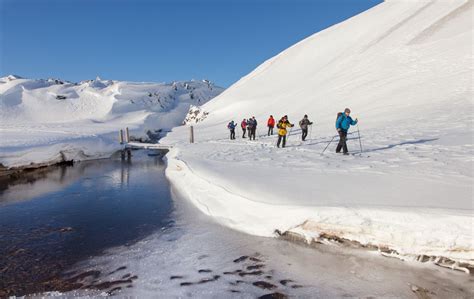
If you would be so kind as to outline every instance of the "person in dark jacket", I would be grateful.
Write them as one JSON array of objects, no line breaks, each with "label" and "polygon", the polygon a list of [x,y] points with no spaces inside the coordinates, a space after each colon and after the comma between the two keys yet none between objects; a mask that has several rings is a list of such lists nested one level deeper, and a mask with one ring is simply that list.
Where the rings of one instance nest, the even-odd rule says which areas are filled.
[{"label": "person in dark jacket", "polygon": [[343,153],[344,155],[348,155],[348,150],[346,142],[347,138],[347,134],[349,129],[351,125],[356,125],[358,121],[358,119],[353,120],[350,116],[351,111],[349,108],[345,108],[344,113],[343,113],[337,118],[336,123],[336,128],[340,137],[340,139],[338,145],[336,149],[336,153],[340,153],[341,149],[343,149]]},{"label": "person in dark jacket", "polygon": [[250,118],[247,119],[247,130],[249,139],[251,140],[252,138],[253,121],[252,117],[251,116]]},{"label": "person in dark jacket", "polygon": [[233,140],[235,139],[235,131],[236,123],[235,125],[234,121],[232,121],[227,125],[229,126],[227,126],[230,131],[230,139]]},{"label": "person in dark jacket", "polygon": [[252,121],[252,117],[248,117],[250,118],[247,118],[247,137],[248,135],[250,140],[250,134],[252,130],[253,123]]},{"label": "person in dark jacket", "polygon": [[313,124],[313,122],[309,121],[308,116],[306,115],[304,115],[304,117],[301,121],[300,119],[299,125],[302,131],[302,141],[305,141],[306,138],[308,133],[308,126]]},{"label": "person in dark jacket", "polygon": [[247,127],[247,123],[246,119],[243,119],[241,123],[241,127],[243,132],[242,138],[246,138],[245,136]]},{"label": "person in dark jacket", "polygon": [[268,132],[268,136],[273,135],[273,131],[275,124],[275,120],[271,114],[267,122]]},{"label": "person in dark jacket", "polygon": [[255,116],[253,116],[253,117],[249,119],[247,123],[248,123],[249,133],[249,139],[252,140],[252,137],[254,141],[255,139],[257,126],[257,122],[255,118]]}]

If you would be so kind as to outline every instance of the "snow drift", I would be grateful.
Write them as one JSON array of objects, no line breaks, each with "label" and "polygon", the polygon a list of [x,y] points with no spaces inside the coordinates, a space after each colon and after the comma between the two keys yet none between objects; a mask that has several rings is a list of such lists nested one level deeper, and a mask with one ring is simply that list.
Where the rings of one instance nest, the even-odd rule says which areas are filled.
[{"label": "snow drift", "polygon": [[158,139],[173,127],[181,124],[190,106],[203,104],[224,90],[207,80],[199,81],[164,83],[139,83],[97,79],[73,83],[57,79],[37,80],[25,79],[18,76],[11,75],[0,79],[0,163],[7,167],[27,165],[31,163],[52,163],[63,160],[81,160],[95,158],[108,157],[119,148],[117,131],[129,126],[134,137]]},{"label": "snow drift", "polygon": [[[252,234],[274,236],[275,230],[295,232],[306,237],[308,242],[321,241],[322,236],[332,236],[379,248],[386,253],[438,262],[447,257],[445,265],[467,271],[474,263],[473,208],[473,94],[472,23],[473,1],[405,1],[391,0],[383,3],[361,14],[309,37],[268,60],[217,97],[195,111],[194,119],[200,120],[195,129],[196,144],[188,145],[184,127],[177,128],[162,141],[176,145],[168,156],[167,176],[203,211],[229,226]],[[350,107],[359,121],[364,152],[360,154],[358,134],[349,134],[349,149],[356,155],[345,157],[334,154],[335,144],[331,145],[325,155],[320,154],[335,133],[334,124],[337,112]],[[266,137],[265,123],[270,114],[278,118],[285,114],[296,124],[305,113],[314,122],[310,140],[301,143],[296,127],[291,134],[286,149],[277,149],[275,136]],[[238,121],[255,115],[260,124],[257,131],[258,140],[250,142],[243,139],[229,141],[226,125],[230,120]]]}]

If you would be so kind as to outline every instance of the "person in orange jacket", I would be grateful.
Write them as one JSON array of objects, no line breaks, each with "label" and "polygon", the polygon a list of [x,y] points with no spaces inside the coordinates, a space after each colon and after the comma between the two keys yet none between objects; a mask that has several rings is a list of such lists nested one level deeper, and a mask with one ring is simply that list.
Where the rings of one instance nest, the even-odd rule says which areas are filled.
[{"label": "person in orange jacket", "polygon": [[268,136],[273,135],[273,129],[275,125],[275,120],[271,114],[267,122],[268,130]]}]

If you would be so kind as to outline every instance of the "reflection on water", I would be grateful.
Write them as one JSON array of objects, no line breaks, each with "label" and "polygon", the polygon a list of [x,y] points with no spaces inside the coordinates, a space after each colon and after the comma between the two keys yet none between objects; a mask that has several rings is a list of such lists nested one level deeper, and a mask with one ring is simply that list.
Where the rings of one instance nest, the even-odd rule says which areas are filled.
[{"label": "reflection on water", "polygon": [[50,289],[48,283],[52,284],[63,269],[84,258],[99,254],[105,249],[113,246],[131,244],[160,228],[168,226],[171,220],[168,216],[172,208],[168,183],[164,176],[164,164],[159,158],[146,156],[137,151],[131,161],[104,160],[79,163],[73,166],[61,166],[33,171],[8,181],[3,180],[0,185],[0,298],[8,288],[10,293],[18,295]]}]

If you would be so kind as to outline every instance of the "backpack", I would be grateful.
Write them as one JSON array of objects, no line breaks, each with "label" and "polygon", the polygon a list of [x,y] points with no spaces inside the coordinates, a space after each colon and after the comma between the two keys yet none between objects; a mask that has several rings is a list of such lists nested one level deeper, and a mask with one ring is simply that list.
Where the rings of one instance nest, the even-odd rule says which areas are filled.
[{"label": "backpack", "polygon": [[336,123],[337,121],[342,114],[343,116],[343,112],[338,112],[337,114]]},{"label": "backpack", "polygon": [[229,122],[227,126],[228,129],[231,129],[231,123]]}]

